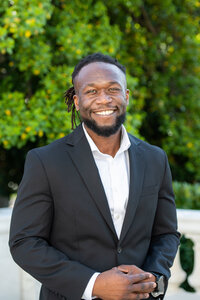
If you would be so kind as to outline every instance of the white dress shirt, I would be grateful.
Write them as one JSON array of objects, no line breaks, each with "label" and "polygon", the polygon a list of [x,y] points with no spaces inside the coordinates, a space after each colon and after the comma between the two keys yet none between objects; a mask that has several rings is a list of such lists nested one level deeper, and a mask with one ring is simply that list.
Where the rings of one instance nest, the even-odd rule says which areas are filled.
[{"label": "white dress shirt", "polygon": [[[84,124],[82,124],[84,132],[89,144],[96,164],[98,169],[99,173],[105,192],[110,210],[113,222],[118,237],[119,239],[122,227],[126,211],[129,193],[129,176],[130,178],[129,161],[128,148],[131,146],[130,141],[128,135],[124,126],[122,124],[122,130],[120,147],[115,156],[113,157],[107,154],[100,152],[96,145],[85,129]],[[82,299],[89,300],[93,299],[92,292],[95,281],[97,277],[100,273],[96,272],[90,279],[83,294]]]}]

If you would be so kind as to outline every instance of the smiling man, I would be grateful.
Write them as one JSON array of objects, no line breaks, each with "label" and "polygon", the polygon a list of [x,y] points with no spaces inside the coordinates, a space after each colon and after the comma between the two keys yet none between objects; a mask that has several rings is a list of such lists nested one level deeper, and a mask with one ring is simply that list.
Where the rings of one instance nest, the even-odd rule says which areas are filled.
[{"label": "smiling man", "polygon": [[112,58],[99,53],[95,53],[84,58],[77,64],[72,75],[73,86],[65,94],[68,110],[72,112],[72,128],[76,122],[76,111],[80,115],[81,123],[71,134],[44,147],[31,150],[27,155],[23,178],[19,188],[18,195],[13,212],[10,234],[10,247],[14,260],[25,270],[42,283],[40,299],[45,300],[67,299],[72,300],[97,298],[106,300],[153,299],[163,299],[166,290],[172,264],[179,244],[179,235],[177,228],[176,212],[172,188],[171,175],[166,155],[163,150],[138,139],[127,133],[123,125],[129,100],[129,91],[126,84],[126,74],[124,66]]},{"label": "smiling man", "polygon": [[90,135],[94,132],[95,134],[106,137],[116,134],[119,130],[123,122],[125,121],[126,107],[128,103],[129,95],[129,90],[126,89],[126,81],[125,76],[117,66],[108,64],[101,62],[95,62],[84,67],[75,78],[75,86],[76,94],[74,98],[76,109],[80,111],[81,119],[90,131]]}]

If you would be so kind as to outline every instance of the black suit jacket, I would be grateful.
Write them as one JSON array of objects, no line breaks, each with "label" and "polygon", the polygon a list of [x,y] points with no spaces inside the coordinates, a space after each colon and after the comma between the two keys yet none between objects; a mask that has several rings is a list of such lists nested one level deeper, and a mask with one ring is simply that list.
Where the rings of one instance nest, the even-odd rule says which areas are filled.
[{"label": "black suit jacket", "polygon": [[128,204],[120,239],[118,240],[101,180],[88,143],[81,125],[73,133],[46,146],[32,150],[27,154],[23,178],[19,187],[17,199],[13,211],[9,242],[12,255],[15,261],[26,271],[42,283],[42,287],[40,299],[45,300],[67,299],[72,300],[80,299],[90,278],[95,271],[102,272],[120,264],[134,264],[145,270],[162,274],[169,278],[170,274],[169,269],[173,262],[179,242],[179,236],[177,232],[176,213],[171,182],[171,176],[166,155],[160,148],[150,145],[130,135],[131,146],[129,150],[130,168],[130,187]]}]

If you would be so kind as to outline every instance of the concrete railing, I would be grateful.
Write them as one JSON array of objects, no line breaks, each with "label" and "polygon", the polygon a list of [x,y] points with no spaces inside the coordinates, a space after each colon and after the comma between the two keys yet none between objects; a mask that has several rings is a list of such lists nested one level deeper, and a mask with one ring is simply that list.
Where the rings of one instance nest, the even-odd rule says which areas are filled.
[{"label": "concrete railing", "polygon": [[[10,220],[12,209],[10,208],[2,208],[0,211],[0,284],[0,299],[5,300],[39,300],[39,294],[40,284],[29,275],[17,266],[13,261],[10,254],[8,246],[8,239]],[[178,251],[172,270],[172,275],[169,284],[166,300],[175,300],[179,299],[184,300],[196,300],[200,299],[200,211],[190,210],[185,210],[177,209],[178,217],[179,231],[194,242],[194,251],[195,257],[194,262],[195,262],[193,271],[189,278],[190,285],[196,289],[196,293],[186,293],[183,289],[179,288],[180,284],[185,280],[186,275],[181,267],[180,260],[180,255]]]},{"label": "concrete railing", "polygon": [[177,299],[174,295],[180,294],[180,300],[187,300],[194,299],[200,300],[200,210],[195,210],[177,209],[178,223],[178,228],[179,232],[183,235],[184,234],[186,238],[188,238],[192,240],[194,244],[194,267],[192,273],[188,279],[189,284],[196,290],[196,293],[188,293],[182,296],[183,290],[179,288],[180,284],[185,280],[186,274],[182,268],[180,262],[180,250],[178,252],[171,270],[172,275],[170,280],[167,294],[169,299],[172,300],[172,299],[177,300]]}]

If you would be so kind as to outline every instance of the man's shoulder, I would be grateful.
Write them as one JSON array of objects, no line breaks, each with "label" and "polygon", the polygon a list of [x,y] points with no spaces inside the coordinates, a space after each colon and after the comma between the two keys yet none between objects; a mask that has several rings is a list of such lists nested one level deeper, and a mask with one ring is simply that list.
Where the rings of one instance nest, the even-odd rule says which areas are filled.
[{"label": "man's shoulder", "polygon": [[163,155],[164,150],[158,146],[156,145],[154,145],[146,141],[140,139],[136,137],[129,133],[128,134],[131,144],[134,146],[136,146],[140,149],[145,151],[149,151],[157,153],[162,153]]},{"label": "man's shoulder", "polygon": [[43,157],[44,156],[57,156],[62,155],[63,152],[67,152],[65,151],[67,147],[67,146],[71,146],[75,144],[82,138],[83,134],[83,132],[80,127],[77,127],[75,130],[65,136],[50,143],[46,145],[32,149],[28,152],[30,153],[34,153],[33,152],[39,156]]},{"label": "man's shoulder", "polygon": [[135,155],[136,153],[138,159],[140,159],[144,160],[147,164],[149,167],[150,165],[152,169],[154,168],[159,169],[165,167],[166,161],[166,155],[165,151],[161,148],[157,146],[153,145],[134,136],[130,135],[129,134],[129,138],[131,142],[133,154],[135,151]]},{"label": "man's shoulder", "polygon": [[38,154],[43,154],[43,153],[45,154],[46,153],[58,151],[62,148],[63,148],[66,143],[66,138],[68,136],[63,137],[54,141],[53,141],[50,143],[46,145],[39,147],[34,148],[29,151],[30,152],[34,152]]}]

